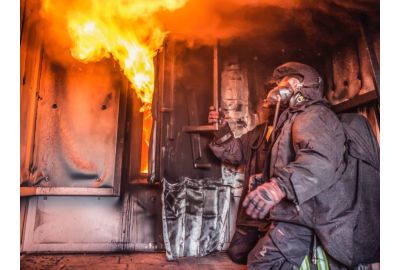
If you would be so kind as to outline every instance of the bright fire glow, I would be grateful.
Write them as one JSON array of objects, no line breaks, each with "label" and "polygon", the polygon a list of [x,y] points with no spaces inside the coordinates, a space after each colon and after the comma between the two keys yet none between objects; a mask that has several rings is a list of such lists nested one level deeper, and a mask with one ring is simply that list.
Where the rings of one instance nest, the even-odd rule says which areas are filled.
[{"label": "bright fire glow", "polygon": [[152,121],[151,112],[150,110],[146,110],[143,114],[143,130],[142,134],[141,151],[141,157],[140,172],[143,173],[148,173],[148,155],[149,143],[151,131]]},{"label": "bright fire glow", "polygon": [[53,15],[55,11],[65,17],[67,30],[71,43],[71,55],[75,58],[84,62],[99,61],[104,58],[113,57],[119,64],[123,72],[130,82],[137,95],[143,104],[141,111],[144,112],[142,150],[142,159],[141,172],[147,172],[147,156],[151,124],[151,115],[149,109],[151,104],[154,87],[154,73],[153,58],[162,44],[167,33],[156,18],[155,14],[160,11],[173,11],[185,5],[187,0],[92,0],[70,1],[67,10],[60,10],[60,3],[56,0],[44,0],[42,12]]}]

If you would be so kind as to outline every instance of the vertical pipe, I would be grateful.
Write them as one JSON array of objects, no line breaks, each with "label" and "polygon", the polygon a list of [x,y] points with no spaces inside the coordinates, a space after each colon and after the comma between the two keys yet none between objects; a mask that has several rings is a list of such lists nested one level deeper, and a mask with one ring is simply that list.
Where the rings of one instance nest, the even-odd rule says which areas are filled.
[{"label": "vertical pipe", "polygon": [[158,155],[158,159],[157,157],[158,164],[156,164],[156,168],[158,168],[158,176],[156,173],[156,180],[162,181],[163,173],[163,166],[162,166],[164,158],[165,153],[164,152],[165,146],[164,148],[165,143],[163,133],[164,118],[165,116],[161,111],[164,103],[163,99],[165,88],[165,62],[167,58],[167,53],[169,53],[169,43],[166,39],[161,61],[161,67],[159,71],[161,78],[159,83],[158,96],[158,106],[157,111],[158,117],[157,121],[158,129],[157,135],[160,135],[157,141],[158,145],[156,152]]},{"label": "vertical pipe", "polygon": [[[213,105],[216,111],[219,111],[219,79],[218,68],[219,64],[218,59],[218,42],[217,40],[213,48]],[[214,128],[218,130],[218,122],[216,123],[214,123]]]},{"label": "vertical pipe", "polygon": [[169,68],[171,76],[170,80],[169,93],[169,103],[166,107],[170,108],[169,117],[169,121],[167,131],[167,138],[171,140],[175,140],[175,115],[173,111],[174,110],[175,78],[175,61],[176,55],[175,46],[175,42],[171,42],[170,45],[170,51],[171,59],[169,64],[170,66]]}]

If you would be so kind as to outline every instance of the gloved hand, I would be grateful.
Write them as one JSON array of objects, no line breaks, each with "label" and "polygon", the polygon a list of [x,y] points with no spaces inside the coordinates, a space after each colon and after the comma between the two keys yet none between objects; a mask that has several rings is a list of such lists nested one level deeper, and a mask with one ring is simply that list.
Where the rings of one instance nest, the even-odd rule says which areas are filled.
[{"label": "gloved hand", "polygon": [[250,192],[243,201],[243,205],[246,209],[246,213],[254,219],[261,219],[265,218],[271,208],[277,204],[286,196],[284,192],[280,189],[276,181],[273,177],[269,182],[259,185],[255,190]]},{"label": "gloved hand", "polygon": [[260,174],[257,174],[250,176],[249,181],[248,188],[248,192],[252,191],[260,185],[266,182],[263,176],[263,173],[258,173]]},{"label": "gloved hand", "polygon": [[209,110],[208,119],[208,123],[210,124],[219,123],[219,125],[223,125],[228,121],[225,121],[232,118],[227,115],[226,115],[222,112],[222,108],[218,108],[220,109],[217,111],[216,111],[214,106],[210,106]]}]

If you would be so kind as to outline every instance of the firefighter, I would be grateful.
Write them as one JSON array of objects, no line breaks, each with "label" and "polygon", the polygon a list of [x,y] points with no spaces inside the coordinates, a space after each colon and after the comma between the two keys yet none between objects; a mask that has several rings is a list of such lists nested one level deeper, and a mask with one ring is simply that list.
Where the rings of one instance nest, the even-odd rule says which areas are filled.
[{"label": "firefighter", "polygon": [[242,164],[246,165],[244,172],[244,178],[242,195],[240,201],[236,224],[236,230],[232,239],[228,250],[228,254],[232,261],[236,263],[243,264],[247,264],[247,257],[249,253],[254,247],[267,226],[263,220],[254,219],[245,213],[245,209],[241,207],[244,197],[248,190],[249,177],[262,171],[264,165],[265,153],[265,148],[264,139],[267,128],[266,121],[269,115],[267,105],[264,101],[262,106],[264,111],[260,110],[258,114],[261,123],[256,126],[255,128],[238,138],[235,138],[228,124],[225,120],[225,115],[220,119],[221,113],[216,111],[212,105],[208,116],[209,123],[216,123],[220,120],[221,125],[219,129],[215,134],[214,139],[210,146],[215,155],[222,161],[231,165],[238,166]]},{"label": "firefighter", "polygon": [[[287,107],[280,115],[275,128],[269,152],[269,163],[262,174],[253,175],[248,182],[248,187],[244,189],[242,196],[242,206],[239,210],[237,228],[228,251],[231,258],[237,262],[244,262],[248,254],[248,269],[297,269],[304,266],[305,260],[314,264],[317,256],[317,247],[320,243],[326,252],[322,252],[323,257],[329,256],[329,265],[331,269],[344,269],[346,264],[349,268],[359,263],[354,260],[353,251],[353,230],[356,217],[351,211],[341,212],[342,207],[354,197],[354,188],[341,178],[346,167],[345,156],[345,136],[343,126],[323,96],[323,80],[314,68],[304,64],[295,62],[288,62],[276,68],[272,74],[278,86],[270,91],[269,96],[278,97]],[[252,145],[262,136],[259,127],[240,138],[235,139],[226,122],[217,133],[210,147],[216,156],[223,161],[235,164],[246,163],[250,166],[249,173],[255,171],[251,166]],[[260,234],[255,221],[269,225],[265,234],[259,239]],[[209,113],[209,121],[214,123],[216,115],[213,111]]]}]

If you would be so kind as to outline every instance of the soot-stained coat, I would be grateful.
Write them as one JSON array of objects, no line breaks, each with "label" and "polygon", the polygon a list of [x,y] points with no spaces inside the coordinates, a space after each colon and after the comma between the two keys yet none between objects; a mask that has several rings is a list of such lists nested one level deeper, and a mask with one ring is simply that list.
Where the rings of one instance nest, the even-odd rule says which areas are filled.
[{"label": "soot-stained coat", "polygon": [[[327,253],[335,259],[349,267],[358,264],[362,258],[354,258],[354,232],[357,222],[356,200],[357,196],[357,187],[356,178],[353,174],[356,170],[346,169],[347,165],[355,168],[356,164],[346,164],[345,132],[342,124],[325,99],[310,100],[301,106],[287,109],[280,115],[277,125],[275,140],[272,144],[269,174],[270,178],[275,177],[279,185],[286,193],[286,198],[277,205],[271,209],[268,219],[272,221],[295,223],[313,229]],[[247,150],[251,136],[237,139],[231,138],[218,145],[215,141],[209,145],[214,153],[224,161],[236,164],[245,162]],[[285,247],[281,246],[281,252],[285,254]],[[238,218],[242,215],[240,210]]]}]

